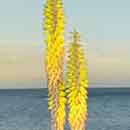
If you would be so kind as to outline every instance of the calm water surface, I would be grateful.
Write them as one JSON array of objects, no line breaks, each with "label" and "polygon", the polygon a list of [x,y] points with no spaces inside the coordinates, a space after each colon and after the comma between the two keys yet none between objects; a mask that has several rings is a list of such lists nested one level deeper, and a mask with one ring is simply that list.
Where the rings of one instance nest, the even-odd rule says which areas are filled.
[{"label": "calm water surface", "polygon": [[[47,107],[47,92],[48,91],[40,89],[42,90],[0,90],[0,130],[50,130],[49,119],[49,117]],[[104,89],[92,89],[90,93],[88,105],[89,115],[87,130],[130,130],[130,89],[123,91],[125,90],[119,89],[108,89],[107,91]],[[67,126],[66,129],[67,130]]]}]

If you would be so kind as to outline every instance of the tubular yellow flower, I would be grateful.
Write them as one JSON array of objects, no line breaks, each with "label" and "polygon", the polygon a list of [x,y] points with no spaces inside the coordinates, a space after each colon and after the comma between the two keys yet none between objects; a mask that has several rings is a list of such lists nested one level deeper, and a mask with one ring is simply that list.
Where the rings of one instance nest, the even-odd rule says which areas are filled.
[{"label": "tubular yellow flower", "polygon": [[48,83],[48,108],[50,112],[51,118],[52,129],[55,130],[62,130],[64,129],[65,117],[65,101],[66,103],[64,88],[63,78],[63,74],[64,54],[64,35],[63,37],[64,29],[64,16],[63,5],[61,0],[47,0],[45,5],[44,14],[44,27],[45,39],[46,47],[45,62],[46,72]]},{"label": "tubular yellow flower", "polygon": [[85,58],[83,50],[80,45],[79,43],[80,41],[80,34],[77,32],[75,31],[71,34],[73,34],[72,39],[73,39],[71,43],[70,42],[69,53],[69,57],[67,67],[67,90],[68,108],[69,109],[68,118],[69,125],[71,130],[85,130],[85,126],[87,118],[87,89],[88,87],[87,82],[88,84],[87,75],[87,70],[86,65]]}]

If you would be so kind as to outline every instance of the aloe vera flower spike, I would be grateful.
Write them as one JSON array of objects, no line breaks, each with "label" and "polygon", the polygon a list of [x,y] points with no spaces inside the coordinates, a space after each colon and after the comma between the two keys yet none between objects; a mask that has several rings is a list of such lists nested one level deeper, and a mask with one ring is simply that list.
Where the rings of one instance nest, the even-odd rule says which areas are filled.
[{"label": "aloe vera flower spike", "polygon": [[68,119],[69,125],[71,130],[85,130],[87,118],[87,94],[88,94],[87,90],[88,86],[88,82],[87,78],[88,78],[87,74],[87,69],[85,57],[83,49],[80,44],[80,35],[78,32],[74,31],[72,34],[72,40],[70,43],[68,54],[67,72],[67,83],[66,81],[67,87],[67,91],[66,89],[67,96],[68,102],[67,100],[68,108]]}]

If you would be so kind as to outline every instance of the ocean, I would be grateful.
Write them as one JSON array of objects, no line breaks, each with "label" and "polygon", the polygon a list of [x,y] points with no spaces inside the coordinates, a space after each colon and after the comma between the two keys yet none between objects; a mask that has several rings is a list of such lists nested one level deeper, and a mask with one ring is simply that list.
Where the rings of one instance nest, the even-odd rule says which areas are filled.
[{"label": "ocean", "polygon": [[[0,90],[0,130],[50,130],[49,119],[49,115],[47,107],[47,89],[25,89],[21,90]],[[89,114],[88,119],[87,126],[86,130],[130,130],[130,88],[91,88],[90,90],[89,88],[88,108],[88,112]],[[67,125],[64,130],[68,130]]]}]

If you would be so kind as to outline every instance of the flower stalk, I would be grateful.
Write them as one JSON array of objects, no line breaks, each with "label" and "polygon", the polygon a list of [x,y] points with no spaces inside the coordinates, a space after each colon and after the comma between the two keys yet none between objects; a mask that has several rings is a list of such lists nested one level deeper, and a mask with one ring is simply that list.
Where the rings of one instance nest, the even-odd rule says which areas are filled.
[{"label": "flower stalk", "polygon": [[52,130],[62,130],[64,129],[65,119],[65,103],[66,103],[64,87],[63,75],[64,55],[64,14],[63,5],[61,0],[46,0],[46,2],[44,12],[44,25],[45,41],[46,45],[45,56],[45,63],[46,73],[48,84],[48,108],[50,112]]},{"label": "flower stalk", "polygon": [[67,92],[66,90],[67,96],[68,111],[68,119],[69,125],[71,130],[85,130],[85,126],[87,118],[87,94],[88,94],[87,90],[88,86],[87,73],[86,63],[84,53],[82,48],[80,45],[80,35],[78,32],[74,31],[72,34],[72,41],[71,41],[68,53],[68,57],[67,70],[67,83],[66,81],[67,87]]}]

